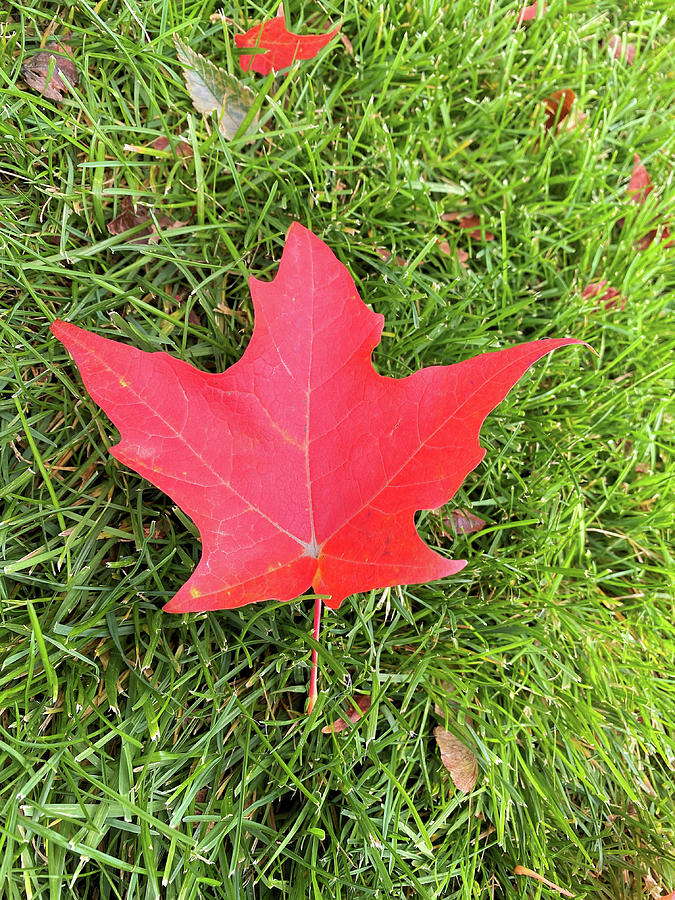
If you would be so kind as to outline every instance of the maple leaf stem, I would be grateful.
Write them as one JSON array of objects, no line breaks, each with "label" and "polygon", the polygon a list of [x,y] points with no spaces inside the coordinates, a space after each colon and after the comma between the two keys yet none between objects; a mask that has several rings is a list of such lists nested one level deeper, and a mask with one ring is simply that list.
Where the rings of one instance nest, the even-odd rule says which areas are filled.
[{"label": "maple leaf stem", "polygon": [[[315,705],[318,694],[317,686],[318,664],[318,651],[313,648],[312,653],[308,703],[307,714],[311,715]],[[322,606],[322,601],[321,597],[315,597],[313,636],[314,640],[318,642],[319,638],[320,630]]]}]

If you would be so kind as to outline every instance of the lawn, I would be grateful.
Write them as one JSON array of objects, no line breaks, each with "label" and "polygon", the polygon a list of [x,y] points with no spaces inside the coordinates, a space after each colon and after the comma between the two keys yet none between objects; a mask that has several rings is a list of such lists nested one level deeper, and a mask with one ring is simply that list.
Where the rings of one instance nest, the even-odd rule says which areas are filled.
[{"label": "lawn", "polygon": [[[559,897],[557,890],[513,870],[523,866],[579,897],[659,898],[675,890],[675,646],[672,542],[673,248],[640,239],[673,216],[674,32],[665,3],[552,1],[536,19],[517,25],[518,4],[504,2],[286,3],[286,17],[297,32],[322,31],[339,20],[345,37],[278,77],[241,75],[260,100],[260,123],[252,135],[228,140],[191,106],[173,37],[238,75],[233,35],[274,13],[277,6],[231,3],[219,20],[214,0],[108,0],[29,4],[8,0],[0,14],[0,341],[0,546],[0,897],[10,900],[148,900]],[[317,709],[304,713],[311,660],[312,600],[260,604],[226,612],[170,615],[160,609],[189,577],[201,554],[196,526],[169,498],[109,455],[118,433],[87,393],[67,352],[48,330],[56,317],[146,350],[165,350],[207,371],[221,371],[241,357],[253,329],[248,277],[273,278],[291,221],[311,227],[348,267],[365,302],[385,317],[384,336],[373,357],[378,372],[397,377],[527,340],[571,335],[594,348],[566,348],[535,364],[481,429],[487,456],[444,510],[420,512],[417,529],[430,546],[469,565],[452,579],[357,594],[323,617]],[[43,98],[23,81],[20,66],[51,38],[70,44],[80,78],[60,102]],[[432,736],[437,725],[448,727],[478,757],[478,782],[468,794],[455,788]],[[129,202],[180,223],[143,243],[106,228]],[[562,89],[575,91],[575,119],[544,133],[545,98]],[[356,725],[338,734],[322,733],[356,694],[370,694],[372,707]],[[627,192],[637,152],[655,187],[643,205]],[[458,507],[487,522],[477,534],[455,534],[442,523]],[[149,148],[156,137],[180,135],[191,147],[187,156]],[[583,290],[605,280],[623,296],[606,304]],[[475,213],[495,240],[460,227],[456,213]],[[613,34],[636,47],[633,64],[607,47]]]}]

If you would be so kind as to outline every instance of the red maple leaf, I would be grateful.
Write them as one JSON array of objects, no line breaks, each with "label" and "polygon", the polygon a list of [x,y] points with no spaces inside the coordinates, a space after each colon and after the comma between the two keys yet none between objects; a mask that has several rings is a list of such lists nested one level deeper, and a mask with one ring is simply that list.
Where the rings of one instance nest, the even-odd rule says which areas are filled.
[{"label": "red maple leaf", "polygon": [[265,599],[292,600],[312,586],[335,609],[352,593],[403,583],[422,583],[458,572],[467,563],[443,558],[425,545],[415,530],[414,512],[444,505],[486,453],[477,440],[482,422],[533,362],[559,346],[580,342],[570,339],[537,341],[479,356],[456,365],[427,367],[399,380],[379,375],[371,365],[371,353],[380,340],[384,320],[361,301],[349,272],[319,238],[297,223],[289,231],[278,272],[271,283],[250,279],[255,315],[254,333],[242,358],[221,374],[207,374],[163,352],[147,353],[57,320],[51,329],[73,355],[88,391],[119,429],[122,439],[110,452],[166,493],[194,520],[202,539],[202,558],[191,577],[164,608],[172,613],[236,607]]},{"label": "red maple leaf", "polygon": [[339,27],[328,33],[315,35],[298,35],[287,30],[283,17],[278,16],[252,28],[244,34],[237,34],[234,38],[236,47],[263,49],[268,52],[240,56],[239,61],[244,73],[250,69],[265,76],[273,70],[277,71],[289,67],[295,60],[308,60],[314,58],[325,45],[339,32]]}]

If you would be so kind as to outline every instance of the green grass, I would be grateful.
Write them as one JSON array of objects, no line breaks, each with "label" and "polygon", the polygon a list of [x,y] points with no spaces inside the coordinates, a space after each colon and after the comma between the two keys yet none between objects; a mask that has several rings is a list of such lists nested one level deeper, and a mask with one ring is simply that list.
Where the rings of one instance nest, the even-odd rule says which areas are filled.
[{"label": "green grass", "polygon": [[[672,496],[673,250],[633,248],[656,213],[656,197],[643,210],[625,200],[634,152],[640,153],[657,187],[662,217],[673,210],[673,31],[665,3],[551,2],[546,16],[517,30],[509,2],[286,4],[294,26],[310,29],[341,19],[355,56],[338,43],[273,84],[262,103],[262,131],[229,144],[191,108],[174,51],[173,34],[222,66],[232,59],[231,30],[209,22],[214,0],[109,0],[27,5],[9,0],[0,14],[0,205],[1,209],[0,516],[0,896],[6,900],[256,898],[463,898],[559,896],[513,869],[525,865],[581,897],[634,898],[675,890],[675,636],[673,627]],[[159,610],[192,571],[201,551],[194,527],[167,497],[108,456],[115,429],[82,389],[76,369],[47,328],[56,316],[146,349],[164,349],[213,372],[238,360],[252,331],[247,275],[272,276],[289,223],[297,218],[321,236],[350,268],[364,299],[387,318],[376,366],[395,377],[530,338],[570,335],[588,341],[598,354],[568,348],[535,365],[481,431],[488,455],[451,504],[469,507],[489,522],[482,534],[451,540],[440,531],[441,514],[420,513],[419,530],[430,544],[470,564],[448,581],[356,595],[323,621],[319,704],[312,720],[303,715],[310,662],[311,601],[175,618]],[[49,31],[68,33],[81,72],[75,98],[56,105],[25,88],[18,69]],[[106,232],[125,196],[188,223],[145,247]],[[469,797],[454,790],[431,736],[438,722],[447,724],[478,754],[480,779]],[[534,115],[546,95],[571,87],[588,116],[586,127],[540,143]],[[356,692],[373,693],[372,709],[358,727],[334,736],[320,733]],[[196,151],[192,160],[150,157],[123,149],[181,132]],[[482,215],[496,241],[473,242],[439,217],[463,204]],[[598,309],[580,293],[602,277],[625,292],[625,311]],[[638,47],[635,66],[612,59],[603,42],[624,31]],[[224,13],[247,27],[275,8],[234,3]],[[438,250],[437,238],[470,251],[468,270]],[[407,260],[403,268],[379,259],[380,246]]]}]

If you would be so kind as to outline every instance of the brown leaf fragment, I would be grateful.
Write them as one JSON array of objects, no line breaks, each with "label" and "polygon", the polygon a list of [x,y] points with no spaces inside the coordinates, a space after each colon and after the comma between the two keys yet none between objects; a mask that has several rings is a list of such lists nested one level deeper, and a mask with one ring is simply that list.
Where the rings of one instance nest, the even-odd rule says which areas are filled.
[{"label": "brown leaf fragment", "polygon": [[453,211],[441,215],[441,220],[449,222],[460,220],[465,214],[461,211]]},{"label": "brown leaf fragment", "polygon": [[481,228],[481,221],[479,216],[475,214],[471,214],[462,217],[459,221],[460,228],[465,229],[473,229],[469,232],[469,236],[473,239],[490,241],[494,240],[494,234],[486,230],[484,232]]},{"label": "brown leaf fragment", "polygon": [[367,694],[358,694],[354,697],[356,705],[350,703],[345,714],[346,718],[339,717],[333,723],[322,728],[322,733],[326,734],[341,732],[355,723],[369,710],[372,702],[371,695]]},{"label": "brown leaf fragment", "polygon": [[352,44],[348,37],[342,32],[340,32],[340,39],[343,44],[348,55],[352,57],[354,56],[354,53]]},{"label": "brown leaf fragment", "polygon": [[399,256],[394,257],[391,251],[383,247],[376,247],[375,251],[382,260],[386,262],[393,260],[396,265],[400,267],[404,267],[408,264],[405,259]]},{"label": "brown leaf fragment", "polygon": [[163,157],[168,156],[173,152],[175,155],[184,160],[193,156],[194,152],[192,146],[188,143],[180,138],[171,140],[165,136],[160,136],[147,145],[141,145],[125,144],[124,147],[125,152],[134,152],[144,154],[149,154],[154,150]]},{"label": "brown leaf fragment", "polygon": [[73,49],[67,44],[56,43],[50,45],[22,64],[21,73],[27,85],[48,99],[59,101],[63,100],[63,94],[78,83],[78,72],[73,60]]},{"label": "brown leaf fragment", "polygon": [[194,152],[192,146],[184,140],[180,139],[174,144],[165,136],[160,136],[150,143],[150,147],[160,152],[173,150],[179,158],[188,158],[193,156]]},{"label": "brown leaf fragment", "polygon": [[548,887],[558,892],[562,895],[569,898],[574,898],[575,895],[569,891],[563,888],[536,872],[518,864],[514,869],[514,874],[528,876],[544,884]]},{"label": "brown leaf fragment", "polygon": [[544,128],[548,132],[556,125],[556,135],[560,132],[564,122],[570,114],[576,97],[575,93],[570,89],[564,89],[555,92],[544,100],[546,111],[546,118],[544,124]]},{"label": "brown leaf fragment", "polygon": [[475,786],[478,774],[478,763],[475,754],[450,732],[438,725],[434,730],[434,735],[441,754],[441,760],[444,766],[448,770],[456,789],[468,794]]},{"label": "brown leaf fragment", "polygon": [[615,59],[623,59],[626,65],[633,65],[636,53],[636,45],[628,43],[624,44],[619,35],[612,35],[608,40],[608,47]]},{"label": "brown leaf fragment", "polygon": [[458,508],[451,511],[449,517],[443,520],[443,524],[457,534],[469,534],[477,532],[483,529],[486,524],[485,520],[465,509]]},{"label": "brown leaf fragment", "polygon": [[467,263],[469,256],[467,252],[460,248],[458,248],[454,254],[450,244],[446,241],[438,241],[438,248],[441,253],[448,256],[452,256],[456,254],[456,258],[461,266],[466,269],[468,268]]},{"label": "brown leaf fragment", "polygon": [[129,243],[140,244],[156,243],[159,239],[161,231],[180,227],[188,223],[173,219],[165,214],[156,215],[156,225],[151,216],[150,210],[135,207],[130,198],[125,196],[122,201],[122,212],[116,217],[106,224],[110,235],[119,235],[144,224],[144,229],[130,239]]}]

